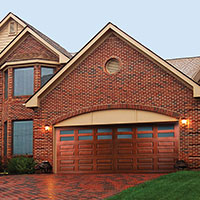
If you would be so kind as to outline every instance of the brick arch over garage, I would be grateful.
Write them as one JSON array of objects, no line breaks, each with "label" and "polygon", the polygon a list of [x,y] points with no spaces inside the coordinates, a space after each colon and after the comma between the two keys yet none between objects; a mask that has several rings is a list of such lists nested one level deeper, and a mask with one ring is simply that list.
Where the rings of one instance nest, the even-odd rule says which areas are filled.
[{"label": "brick arch over garage", "polygon": [[[115,104],[113,105],[102,105],[85,108],[72,112],[57,118],[53,121],[50,123],[56,125],[62,122],[71,118],[77,117],[88,113],[88,114],[93,112],[100,111],[119,110],[130,110],[141,111],[145,112],[145,111],[154,113],[155,115],[156,113],[161,115],[166,116],[166,120],[171,118],[171,119],[175,119],[170,121],[178,121],[179,117],[180,119],[180,114],[169,110],[157,107],[153,107],[141,105],[129,104]],[[140,114],[142,114],[141,112]]]}]

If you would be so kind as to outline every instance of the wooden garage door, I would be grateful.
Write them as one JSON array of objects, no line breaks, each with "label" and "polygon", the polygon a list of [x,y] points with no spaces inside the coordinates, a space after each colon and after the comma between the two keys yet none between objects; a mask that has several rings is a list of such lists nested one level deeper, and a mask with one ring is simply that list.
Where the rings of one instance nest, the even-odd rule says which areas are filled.
[{"label": "wooden garage door", "polygon": [[130,172],[168,172],[174,170],[174,165],[178,155],[178,136],[177,125],[173,124],[155,124],[151,125],[131,125],[109,126],[77,127],[59,128],[56,130],[57,138],[57,173],[99,173]]}]

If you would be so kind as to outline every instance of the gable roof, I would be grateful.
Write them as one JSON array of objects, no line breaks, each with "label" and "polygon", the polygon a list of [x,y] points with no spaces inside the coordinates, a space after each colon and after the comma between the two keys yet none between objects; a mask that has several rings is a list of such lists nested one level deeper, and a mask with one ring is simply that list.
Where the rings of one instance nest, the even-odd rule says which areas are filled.
[{"label": "gable roof", "polygon": [[94,45],[101,41],[103,37],[109,34],[113,33],[115,34],[123,40],[129,43],[133,48],[137,48],[137,50],[149,57],[149,58],[155,62],[161,67],[177,78],[188,86],[193,89],[193,96],[196,97],[200,97],[200,86],[194,81],[189,77],[184,74],[171,65],[166,61],[157,55],[137,41],[117,27],[111,23],[109,23],[89,41],[72,59],[68,61],[68,63],[55,74],[49,81],[34,94],[26,101],[26,107],[39,107],[40,101],[40,99],[59,83],[65,76],[68,72],[69,74],[76,65],[81,58],[82,57],[93,48],[94,48]]},{"label": "gable roof", "polygon": [[174,66],[188,76],[193,79],[193,80],[198,81],[196,78],[196,77],[200,70],[200,57],[188,57],[184,58],[180,58],[170,59],[165,60]]},{"label": "gable roof", "polygon": [[65,63],[73,56],[66,50],[54,41],[29,24],[24,21],[17,16],[10,12],[0,23],[0,27],[4,25],[10,18],[14,19],[15,21],[24,27],[24,29],[8,44],[0,53],[0,59],[18,40],[17,38],[20,38],[27,32],[31,33],[33,35],[48,47],[53,50],[60,56],[62,57],[60,60],[60,62]]}]

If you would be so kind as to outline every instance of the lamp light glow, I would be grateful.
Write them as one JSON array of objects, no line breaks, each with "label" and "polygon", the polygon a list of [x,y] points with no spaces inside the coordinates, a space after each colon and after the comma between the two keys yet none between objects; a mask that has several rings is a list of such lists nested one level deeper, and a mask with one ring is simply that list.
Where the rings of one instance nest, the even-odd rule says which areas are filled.
[{"label": "lamp light glow", "polygon": [[182,119],[181,121],[182,125],[187,125],[188,124],[188,120],[186,119]]},{"label": "lamp light glow", "polygon": [[45,125],[45,131],[49,131],[50,130],[50,126],[49,125]]}]

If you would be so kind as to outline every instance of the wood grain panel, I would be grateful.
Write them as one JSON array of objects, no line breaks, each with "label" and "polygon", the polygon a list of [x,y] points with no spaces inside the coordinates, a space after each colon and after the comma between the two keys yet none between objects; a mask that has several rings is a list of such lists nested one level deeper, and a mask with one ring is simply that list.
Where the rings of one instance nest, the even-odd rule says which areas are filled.
[{"label": "wood grain panel", "polygon": [[102,171],[106,170],[104,171],[111,170],[113,169],[112,165],[97,165],[97,169]]},{"label": "wood grain panel", "polygon": [[118,148],[123,148],[132,147],[134,145],[131,143],[119,143],[118,146]]},{"label": "wood grain panel", "polygon": [[153,170],[153,165],[147,164],[143,165],[138,165],[137,168],[139,170]]},{"label": "wood grain panel", "polygon": [[139,163],[153,163],[153,158],[138,158],[137,161]]},{"label": "wood grain panel", "polygon": [[112,163],[112,159],[98,159],[96,160],[97,164],[111,164]]},{"label": "wood grain panel", "polygon": [[129,158],[121,159],[123,158],[117,160],[119,164],[120,163],[132,163],[133,161],[133,159],[132,158],[128,159]]},{"label": "wood grain panel", "polygon": [[112,149],[107,149],[109,150],[97,150],[97,155],[112,155]]},{"label": "wood grain panel", "polygon": [[99,143],[101,144],[97,144],[97,148],[102,148],[100,149],[105,148],[112,148],[112,144],[110,143]]},{"label": "wood grain panel", "polygon": [[73,146],[75,145],[71,144],[66,145],[68,144],[64,145],[60,145],[60,149],[62,150],[73,149],[75,147]]},{"label": "wood grain panel", "polygon": [[75,160],[60,160],[60,164],[74,164]]},{"label": "wood grain panel", "polygon": [[158,158],[158,162],[163,163],[171,163],[171,162],[175,163],[175,158],[167,158],[161,157],[163,158]]},{"label": "wood grain panel", "polygon": [[138,154],[153,154],[153,149],[139,149],[137,150]]},{"label": "wood grain panel", "polygon": [[93,169],[93,165],[79,165],[79,170],[80,170],[83,171],[81,170],[87,171],[91,171]]},{"label": "wood grain panel", "polygon": [[93,163],[93,159],[80,159],[79,162],[79,164],[92,164]]},{"label": "wood grain panel", "polygon": [[93,148],[93,144],[79,144],[79,149],[92,149]]},{"label": "wood grain panel", "polygon": [[171,141],[160,141],[159,143],[158,141],[158,146],[175,146],[175,142]]},{"label": "wood grain panel", "polygon": [[133,168],[133,166],[131,165],[118,165],[117,168],[119,170],[132,170]]},{"label": "wood grain panel", "polygon": [[138,142],[137,145],[137,147],[153,147],[153,142]]},{"label": "wood grain panel", "polygon": [[59,155],[64,156],[69,156],[74,155],[74,151],[64,151],[59,153],[61,154]]},{"label": "wood grain panel", "polygon": [[60,170],[64,172],[67,171],[74,171],[75,169],[75,167],[73,166],[63,166],[65,167],[60,167]]},{"label": "wood grain panel", "polygon": [[93,151],[88,151],[90,150],[87,151],[79,150],[79,155],[93,155]]},{"label": "wood grain panel", "polygon": [[158,151],[158,153],[174,153],[174,149],[172,148],[162,148],[164,149],[159,148]]}]

